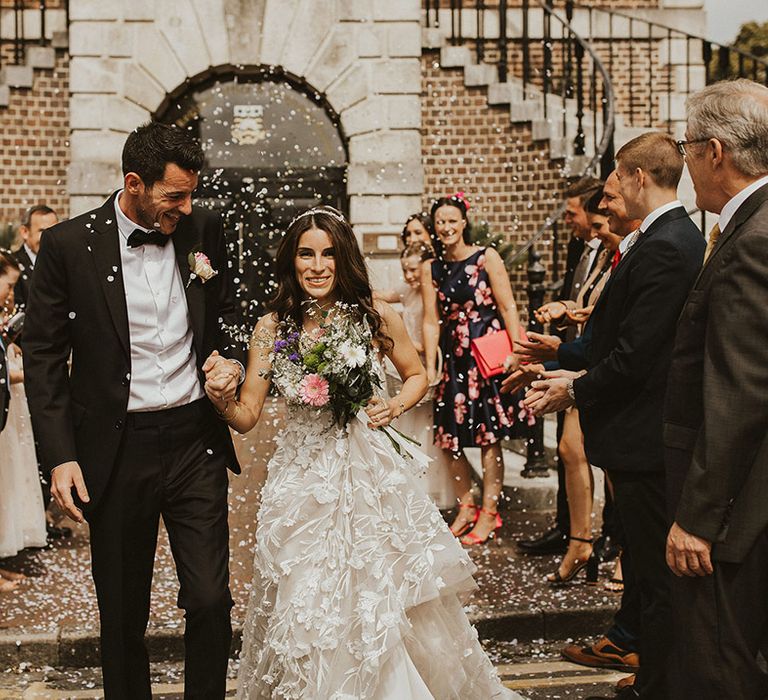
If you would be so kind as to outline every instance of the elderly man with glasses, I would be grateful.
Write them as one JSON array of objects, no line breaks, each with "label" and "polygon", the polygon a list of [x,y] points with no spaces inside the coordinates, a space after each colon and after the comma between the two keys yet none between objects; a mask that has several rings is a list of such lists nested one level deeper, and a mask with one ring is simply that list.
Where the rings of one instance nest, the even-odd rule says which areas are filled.
[{"label": "elderly man with glasses", "polygon": [[768,697],[768,675],[761,655],[768,637],[768,366],[768,88],[744,79],[713,84],[688,99],[686,140],[677,142],[692,177],[698,208],[720,215],[710,235],[704,265],[679,318],[664,411],[664,439],[670,512],[674,520],[667,539],[666,559],[677,578],[672,589],[678,639],[674,655],[673,698],[758,700]]}]

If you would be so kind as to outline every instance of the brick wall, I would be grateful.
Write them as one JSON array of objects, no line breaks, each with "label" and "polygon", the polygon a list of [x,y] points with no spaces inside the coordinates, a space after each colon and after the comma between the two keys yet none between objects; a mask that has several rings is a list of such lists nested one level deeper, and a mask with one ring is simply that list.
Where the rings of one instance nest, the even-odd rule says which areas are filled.
[{"label": "brick wall", "polygon": [[[12,88],[9,107],[0,107],[0,157],[2,164],[0,171],[0,226],[4,229],[8,224],[17,225],[24,210],[32,205],[43,202],[54,208],[62,218],[68,215],[67,168],[69,161],[69,60],[66,52],[58,51],[54,70],[35,70],[34,86],[30,89]],[[5,44],[2,55],[3,64],[11,58],[11,47]]]},{"label": "brick wall", "polygon": [[[464,189],[471,201],[470,219],[474,221],[486,220],[493,232],[502,233],[514,242],[522,244],[534,234],[560,199],[565,180],[559,173],[563,161],[551,161],[547,142],[532,142],[530,126],[510,124],[508,107],[488,107],[486,100],[486,87],[464,87],[462,69],[443,69],[439,67],[436,53],[428,52],[422,56],[422,149],[425,177],[424,209],[428,209],[433,198]],[[551,248],[543,243],[538,249],[544,254],[544,263],[549,266],[551,259]],[[523,270],[516,277],[516,288],[522,293]]]}]

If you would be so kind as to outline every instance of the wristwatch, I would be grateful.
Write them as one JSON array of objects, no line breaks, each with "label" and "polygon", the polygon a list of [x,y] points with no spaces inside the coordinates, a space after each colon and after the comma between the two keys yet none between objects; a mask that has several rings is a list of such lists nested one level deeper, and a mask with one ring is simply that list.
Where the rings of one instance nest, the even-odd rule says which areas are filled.
[{"label": "wristwatch", "polygon": [[571,400],[575,403],[576,399],[574,389],[574,379],[569,379],[567,383],[566,388],[567,393]]},{"label": "wristwatch", "polygon": [[243,363],[236,359],[230,357],[230,362],[236,364],[239,370],[238,386],[244,382],[246,372]]}]

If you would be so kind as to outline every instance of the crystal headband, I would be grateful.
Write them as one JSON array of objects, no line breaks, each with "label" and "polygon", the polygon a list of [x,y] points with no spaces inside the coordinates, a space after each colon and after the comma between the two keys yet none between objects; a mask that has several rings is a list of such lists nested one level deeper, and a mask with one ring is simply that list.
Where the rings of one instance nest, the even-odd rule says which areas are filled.
[{"label": "crystal headband", "polygon": [[315,207],[303,212],[295,217],[290,223],[289,227],[293,225],[297,221],[303,217],[310,216],[317,214],[323,214],[331,217],[341,223],[346,223],[344,216],[334,210],[330,209]]}]

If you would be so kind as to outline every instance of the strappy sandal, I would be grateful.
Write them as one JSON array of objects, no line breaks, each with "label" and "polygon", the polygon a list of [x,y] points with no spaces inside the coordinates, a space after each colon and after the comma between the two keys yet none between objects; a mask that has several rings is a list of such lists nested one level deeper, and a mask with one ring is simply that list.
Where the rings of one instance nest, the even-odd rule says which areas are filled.
[{"label": "strappy sandal", "polygon": [[[564,576],[561,576],[559,566],[556,571],[551,574],[547,575],[546,579],[549,584],[555,586],[562,585],[573,581],[578,574],[585,569],[587,583],[593,585],[597,582],[599,562],[593,551],[588,558],[582,561],[577,559],[572,569]],[[593,544],[593,539],[574,537],[569,537],[570,540],[586,543]]]},{"label": "strappy sandal", "polygon": [[461,529],[457,531],[453,529],[453,525],[449,528],[456,538],[460,538],[473,528],[479,517],[479,513],[480,509],[473,503],[459,503],[459,510],[466,509],[472,509],[474,512],[474,517],[462,525]]}]

